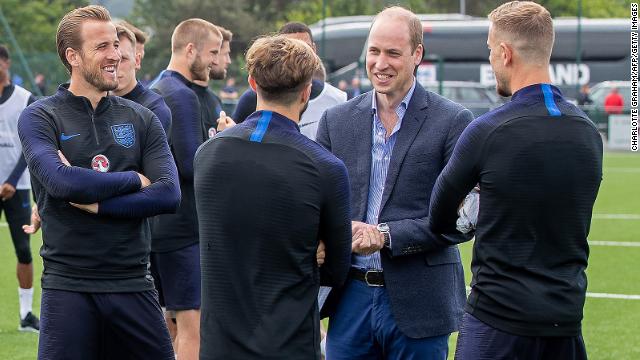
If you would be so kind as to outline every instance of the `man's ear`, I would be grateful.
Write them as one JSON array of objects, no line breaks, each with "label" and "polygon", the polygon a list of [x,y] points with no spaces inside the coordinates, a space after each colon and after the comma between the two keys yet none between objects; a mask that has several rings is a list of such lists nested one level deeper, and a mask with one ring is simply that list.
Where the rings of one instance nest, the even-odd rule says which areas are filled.
[{"label": "man's ear", "polygon": [[254,78],[249,75],[248,78],[248,82],[252,90],[257,93],[257,84]]},{"label": "man's ear", "polygon": [[419,66],[422,61],[424,50],[424,48],[422,44],[419,44],[414,52],[414,65]]},{"label": "man's ear", "polygon": [[69,47],[65,49],[65,56],[67,60],[68,63],[73,67],[78,67],[80,64],[80,57],[79,53],[75,50]]},{"label": "man's ear", "polygon": [[135,70],[140,70],[141,68],[141,63],[142,55],[140,52],[136,52],[135,55]]},{"label": "man's ear", "polygon": [[511,46],[503,42],[501,42],[499,46],[500,46],[501,52],[501,59],[503,63],[503,66],[506,66],[512,63],[513,59],[513,50]]},{"label": "man's ear", "polygon": [[301,94],[301,102],[304,104],[308,102],[310,98],[312,86],[312,85],[311,81],[303,90]]}]

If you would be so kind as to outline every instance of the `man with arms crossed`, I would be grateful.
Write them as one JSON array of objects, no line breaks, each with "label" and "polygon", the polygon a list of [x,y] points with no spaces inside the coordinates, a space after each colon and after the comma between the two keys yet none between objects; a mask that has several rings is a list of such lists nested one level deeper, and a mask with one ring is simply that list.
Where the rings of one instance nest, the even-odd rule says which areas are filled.
[{"label": "man with arms crossed", "polygon": [[18,130],[29,169],[43,227],[43,246],[41,250],[44,267],[42,278],[41,328],[38,355],[39,359],[91,359],[110,358],[104,344],[116,342],[132,356],[139,358],[174,359],[170,339],[148,269],[150,240],[145,217],[175,211],[180,201],[177,173],[161,124],[151,111],[131,101],[107,94],[117,86],[117,67],[120,60],[119,44],[115,28],[107,10],[99,6],[89,6],[71,11],[60,22],[56,36],[59,56],[72,77],[70,83],[61,85],[56,94],[33,104],[24,111],[19,119]]},{"label": "man with arms crossed", "polygon": [[462,315],[465,293],[463,272],[457,247],[453,246],[425,253],[428,244],[442,237],[427,228],[429,198],[435,180],[449,158],[459,135],[472,119],[472,114],[461,106],[425,90],[414,78],[414,69],[420,64],[424,50],[422,24],[414,13],[399,7],[390,7],[376,16],[369,34],[366,67],[374,90],[326,111],[320,122],[317,140],[345,163],[351,180],[353,249],[350,279],[343,288],[333,289],[323,308],[323,314],[330,316],[327,340],[327,359],[447,359],[449,333],[457,330]]},{"label": "man with arms crossed", "polygon": [[512,97],[510,102],[478,118],[462,134],[450,161],[438,179],[432,196],[430,226],[433,231],[455,233],[456,209],[468,191],[479,183],[481,196],[472,263],[473,278],[456,350],[456,359],[587,359],[581,332],[581,323],[587,283],[585,271],[588,258],[588,236],[592,211],[602,177],[602,142],[596,127],[583,112],[565,100],[559,89],[550,84],[549,63],[554,40],[553,22],[548,11],[540,5],[526,1],[514,1],[500,6],[488,16],[491,21],[487,43],[490,50],[489,60],[494,71],[498,94]]},{"label": "man with arms crossed", "polygon": [[[247,52],[246,60],[250,86],[257,92],[257,111],[243,123],[219,134],[200,148],[195,159],[195,186],[201,236],[203,276],[202,340],[201,359],[320,359],[319,319],[317,297],[320,284],[340,287],[348,273],[351,242],[349,214],[349,185],[345,166],[330,153],[301,134],[297,124],[310,96],[312,74],[319,65],[319,60],[312,50],[301,41],[276,36],[258,39]],[[320,238],[327,244],[324,264],[318,269],[315,256]]]},{"label": "man with arms crossed", "polygon": [[39,320],[32,312],[33,290],[33,267],[29,234],[21,231],[21,225],[28,223],[31,211],[29,172],[25,171],[27,166],[23,155],[17,131],[18,118],[25,107],[35,101],[31,93],[19,86],[12,84],[10,78],[10,67],[11,63],[8,50],[5,46],[0,45],[0,176],[4,182],[0,185],[0,214],[4,211],[11,235],[17,259],[16,273],[19,285],[18,293],[19,297],[20,321],[19,330],[38,332],[39,328]]},{"label": "man with arms crossed", "polygon": [[[161,302],[170,313],[174,311],[177,328],[174,344],[179,359],[184,360],[198,359],[199,346],[201,291],[198,224],[193,189],[193,162],[196,149],[207,139],[203,128],[198,97],[191,87],[194,80],[208,81],[211,68],[217,65],[222,39],[220,32],[216,26],[207,21],[195,18],[183,21],[174,30],[172,37],[172,56],[168,66],[151,88],[161,94],[172,113],[171,146],[179,173],[182,201],[176,214],[157,216],[152,219],[152,257],[151,261],[153,276],[163,298]],[[168,321],[173,321],[169,312]]]}]

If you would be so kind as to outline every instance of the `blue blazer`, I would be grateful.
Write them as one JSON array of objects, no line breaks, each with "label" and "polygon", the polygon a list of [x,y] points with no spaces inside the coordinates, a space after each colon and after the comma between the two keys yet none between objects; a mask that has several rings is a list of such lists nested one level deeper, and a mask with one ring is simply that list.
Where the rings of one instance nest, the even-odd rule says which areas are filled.
[{"label": "blue blazer", "polygon": [[[473,119],[472,113],[458,104],[426,90],[417,83],[414,93],[409,103],[392,153],[380,209],[379,222],[389,224],[391,237],[391,249],[383,248],[381,254],[385,282],[390,299],[392,312],[397,325],[404,334],[412,338],[432,337],[456,331],[461,319],[466,298],[464,276],[458,248],[441,235],[432,233],[428,226],[429,205],[432,189],[438,176],[449,159],[458,138],[463,130]],[[352,220],[365,222],[371,166],[372,129],[373,123],[372,100],[373,92],[368,92],[345,103],[328,109],[321,118],[316,141],[328,149],[345,163],[350,178],[352,199]],[[341,295],[340,289],[333,289],[322,309],[322,317],[331,316]]]}]

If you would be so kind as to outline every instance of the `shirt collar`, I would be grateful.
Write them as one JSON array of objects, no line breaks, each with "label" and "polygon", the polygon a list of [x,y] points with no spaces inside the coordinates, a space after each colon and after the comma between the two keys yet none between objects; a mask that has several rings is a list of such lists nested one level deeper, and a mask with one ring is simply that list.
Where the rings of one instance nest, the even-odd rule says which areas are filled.
[{"label": "shirt collar", "polygon": [[[405,110],[408,108],[408,105],[414,92],[416,85],[416,80],[414,76],[413,81],[413,82],[411,87],[407,93],[403,98],[399,106],[403,106]],[[374,114],[377,113],[377,107],[376,92],[375,89],[372,93],[372,110]]]}]

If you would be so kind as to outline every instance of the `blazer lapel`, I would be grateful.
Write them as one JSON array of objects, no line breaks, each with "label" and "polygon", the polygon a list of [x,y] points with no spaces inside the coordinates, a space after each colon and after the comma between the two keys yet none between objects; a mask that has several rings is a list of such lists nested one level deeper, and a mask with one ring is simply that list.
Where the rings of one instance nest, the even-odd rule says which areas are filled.
[{"label": "blazer lapel", "polygon": [[402,122],[401,127],[397,134],[397,138],[393,150],[388,170],[380,208],[381,214],[393,190],[403,161],[409,149],[416,137],[422,125],[426,119],[427,111],[427,93],[421,85],[417,83],[413,94]]},{"label": "blazer lapel", "polygon": [[361,206],[355,214],[360,221],[364,221],[366,217],[372,157],[371,153],[372,145],[372,121],[373,117],[372,102],[372,97],[373,91],[369,91],[362,99],[357,106],[357,110],[353,115],[352,138],[353,144],[357,144],[355,153],[357,166],[357,173],[353,175],[352,182],[357,186],[361,201],[356,202]]}]

